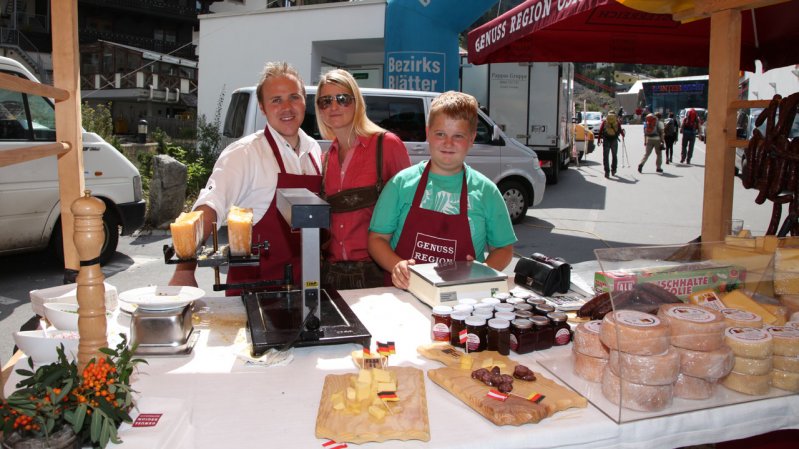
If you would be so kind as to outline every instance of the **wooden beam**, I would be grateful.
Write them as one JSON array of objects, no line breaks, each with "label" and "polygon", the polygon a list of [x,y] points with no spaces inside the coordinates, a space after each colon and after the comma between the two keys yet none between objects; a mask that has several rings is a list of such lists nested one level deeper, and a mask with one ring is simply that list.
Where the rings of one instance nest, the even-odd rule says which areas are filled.
[{"label": "wooden beam", "polygon": [[44,84],[37,83],[20,77],[3,73],[0,73],[0,88],[12,91],[52,98],[57,102],[66,100],[70,97],[68,91]]},{"label": "wooden beam", "polygon": [[702,242],[723,241],[726,232],[727,222],[731,219],[734,187],[734,161],[735,153],[727,150],[727,140],[736,137],[736,112],[728,106],[737,98],[741,37],[741,12],[729,9],[713,13],[711,17],[709,80],[708,111],[716,111],[708,115],[707,130],[703,210],[702,223]]},{"label": "wooden beam", "polygon": [[26,162],[45,157],[56,155],[61,155],[69,151],[70,145],[66,143],[58,142],[48,144],[35,146],[22,147],[0,152],[0,167]]},{"label": "wooden beam", "polygon": [[739,147],[744,148],[748,147],[749,142],[748,140],[740,139],[728,139],[727,142],[727,147],[734,147],[732,148]]}]

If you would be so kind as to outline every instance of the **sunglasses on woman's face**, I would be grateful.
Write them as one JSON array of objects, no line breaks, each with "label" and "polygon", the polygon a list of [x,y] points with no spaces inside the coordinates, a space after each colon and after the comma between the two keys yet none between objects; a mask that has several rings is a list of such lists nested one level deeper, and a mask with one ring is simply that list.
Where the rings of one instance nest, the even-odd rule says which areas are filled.
[{"label": "sunglasses on woman's face", "polygon": [[334,100],[336,101],[339,106],[343,107],[347,107],[353,103],[354,99],[353,95],[345,94],[337,94],[335,95],[330,95],[322,96],[317,99],[317,104],[320,109],[324,110],[331,106]]}]

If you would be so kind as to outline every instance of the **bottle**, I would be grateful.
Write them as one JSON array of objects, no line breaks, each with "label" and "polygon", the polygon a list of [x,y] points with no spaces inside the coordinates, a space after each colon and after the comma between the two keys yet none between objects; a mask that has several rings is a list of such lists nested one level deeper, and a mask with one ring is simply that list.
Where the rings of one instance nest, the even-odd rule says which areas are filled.
[{"label": "bottle", "polygon": [[432,308],[432,341],[444,341],[446,342],[450,340],[450,332],[452,307],[448,306],[439,305]]},{"label": "bottle", "polygon": [[456,311],[451,314],[450,339],[450,344],[453,346],[462,348],[465,346],[460,341],[460,331],[466,329],[465,319],[471,315],[467,312],[460,312]]},{"label": "bottle", "polygon": [[535,334],[533,330],[533,323],[528,319],[516,319],[511,322],[510,349],[519,354],[523,354],[531,352],[535,350]]},{"label": "bottle", "polygon": [[562,312],[554,312],[547,314],[552,324],[554,335],[554,345],[559,346],[568,344],[572,339],[571,329],[567,321],[567,315]]},{"label": "bottle", "polygon": [[496,351],[503,355],[508,355],[510,347],[510,322],[500,319],[495,319],[488,320],[487,341],[487,350]]},{"label": "bottle", "polygon": [[465,319],[467,334],[466,348],[468,352],[480,352],[485,350],[487,342],[486,339],[487,336],[486,321],[483,317],[471,316]]}]

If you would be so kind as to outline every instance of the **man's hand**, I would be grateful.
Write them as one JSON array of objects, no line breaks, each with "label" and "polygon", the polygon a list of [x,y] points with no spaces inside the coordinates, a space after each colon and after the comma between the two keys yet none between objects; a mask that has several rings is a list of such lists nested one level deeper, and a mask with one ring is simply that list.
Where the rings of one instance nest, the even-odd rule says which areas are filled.
[{"label": "man's hand", "polygon": [[410,272],[408,268],[409,265],[415,265],[415,260],[411,259],[407,260],[402,260],[395,265],[391,271],[392,277],[392,282],[394,286],[398,288],[407,290],[408,286],[409,286]]}]

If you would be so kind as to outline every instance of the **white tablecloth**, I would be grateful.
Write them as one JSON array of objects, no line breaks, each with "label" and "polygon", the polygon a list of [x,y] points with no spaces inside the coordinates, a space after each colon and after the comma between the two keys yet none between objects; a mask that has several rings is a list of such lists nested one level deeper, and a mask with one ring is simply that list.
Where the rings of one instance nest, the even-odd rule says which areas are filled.
[{"label": "white tablecloth", "polygon": [[[195,448],[246,447],[320,448],[323,441],[314,436],[316,417],[325,375],[355,371],[349,355],[358,346],[351,344],[294,349],[294,362],[284,367],[249,366],[235,356],[236,348],[244,344],[245,311],[239,298],[206,297],[196,303],[195,328],[201,330],[201,336],[193,353],[186,357],[150,358],[137,376],[134,387],[142,396],[181,398],[190,406]],[[358,447],[439,448],[596,448],[675,447],[741,438],[780,429],[799,428],[799,394],[643,420],[619,425],[592,406],[560,412],[536,424],[498,427],[479,415],[453,396],[426,378],[431,441],[394,441],[366,444]],[[397,354],[391,357],[390,365],[416,366],[424,370],[440,367],[439,363],[421,358],[416,351],[417,346],[430,342],[430,309],[409,294],[393,288],[341,291],[344,298],[372,334],[373,341],[395,341]],[[535,361],[567,354],[570,346],[519,356],[512,352],[511,357],[539,372],[548,373]],[[7,392],[16,381],[13,377],[6,387]]]}]

